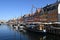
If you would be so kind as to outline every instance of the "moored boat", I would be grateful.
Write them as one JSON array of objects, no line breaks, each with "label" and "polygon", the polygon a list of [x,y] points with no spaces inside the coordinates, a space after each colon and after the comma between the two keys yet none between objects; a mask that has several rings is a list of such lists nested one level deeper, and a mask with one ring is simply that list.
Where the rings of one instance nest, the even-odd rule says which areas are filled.
[{"label": "moored boat", "polygon": [[46,32],[47,31],[43,28],[41,28],[42,26],[37,25],[39,24],[30,24],[27,26],[27,30],[33,32],[40,33],[41,34],[45,34]]},{"label": "moored boat", "polygon": [[51,25],[46,27],[47,33],[54,34],[60,35],[60,24],[53,24]]},{"label": "moored boat", "polygon": [[0,23],[0,25],[1,25],[1,24]]}]

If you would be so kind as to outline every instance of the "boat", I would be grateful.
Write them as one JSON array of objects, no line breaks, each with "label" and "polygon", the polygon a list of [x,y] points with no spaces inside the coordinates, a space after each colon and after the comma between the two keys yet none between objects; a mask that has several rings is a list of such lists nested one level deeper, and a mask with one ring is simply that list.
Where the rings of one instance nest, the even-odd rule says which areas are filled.
[{"label": "boat", "polygon": [[23,24],[19,24],[18,29],[20,31],[25,31],[26,27],[25,29],[26,26]]},{"label": "boat", "polygon": [[27,30],[33,32],[42,34],[46,34],[46,30],[44,29],[40,29],[39,25],[37,24],[30,24],[27,26]]},{"label": "boat", "polygon": [[1,25],[1,24],[0,23],[0,25]]},{"label": "boat", "polygon": [[60,24],[53,24],[51,25],[46,27],[47,33],[51,34],[60,35]]}]

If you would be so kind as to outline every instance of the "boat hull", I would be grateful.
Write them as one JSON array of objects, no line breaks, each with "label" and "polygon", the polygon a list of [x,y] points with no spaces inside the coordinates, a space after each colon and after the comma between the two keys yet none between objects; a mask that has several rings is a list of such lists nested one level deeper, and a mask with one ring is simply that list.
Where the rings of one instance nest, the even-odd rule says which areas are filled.
[{"label": "boat hull", "polygon": [[39,34],[46,35],[46,34],[47,33],[42,30],[37,30],[31,29],[27,29],[28,32],[31,32]]}]

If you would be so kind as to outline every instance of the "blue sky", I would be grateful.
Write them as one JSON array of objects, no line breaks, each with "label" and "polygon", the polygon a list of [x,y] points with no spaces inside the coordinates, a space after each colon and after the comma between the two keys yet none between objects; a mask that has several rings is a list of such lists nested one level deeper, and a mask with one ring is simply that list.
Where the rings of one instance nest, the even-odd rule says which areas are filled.
[{"label": "blue sky", "polygon": [[[21,16],[21,15],[24,16],[22,15],[27,14],[31,13],[31,9],[33,4],[36,8],[40,8],[46,6],[48,4],[50,4],[56,2],[56,0],[0,0],[0,20],[4,20],[2,19],[7,20],[14,18],[17,18]],[[35,8],[34,9],[35,11]]]}]

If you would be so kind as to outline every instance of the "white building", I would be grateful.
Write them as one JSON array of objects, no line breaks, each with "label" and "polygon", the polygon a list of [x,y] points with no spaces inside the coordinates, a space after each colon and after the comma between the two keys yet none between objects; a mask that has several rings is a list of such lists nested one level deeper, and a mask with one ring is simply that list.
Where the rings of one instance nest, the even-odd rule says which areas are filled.
[{"label": "white building", "polygon": [[60,23],[60,2],[58,5],[58,20]]}]

